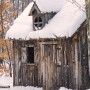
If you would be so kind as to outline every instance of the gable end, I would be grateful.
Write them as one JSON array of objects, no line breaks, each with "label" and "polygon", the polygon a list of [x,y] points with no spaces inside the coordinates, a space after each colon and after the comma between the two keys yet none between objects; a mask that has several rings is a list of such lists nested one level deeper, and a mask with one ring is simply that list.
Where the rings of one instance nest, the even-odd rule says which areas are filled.
[{"label": "gable end", "polygon": [[29,16],[31,16],[41,13],[41,12],[36,3],[34,1],[34,4],[30,12]]}]

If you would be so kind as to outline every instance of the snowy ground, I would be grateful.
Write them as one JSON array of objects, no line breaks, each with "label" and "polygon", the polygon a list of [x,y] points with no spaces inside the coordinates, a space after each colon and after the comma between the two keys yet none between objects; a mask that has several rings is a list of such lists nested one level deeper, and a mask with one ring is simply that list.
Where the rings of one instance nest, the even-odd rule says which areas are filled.
[{"label": "snowy ground", "polygon": [[[0,90],[44,90],[42,88],[32,87],[29,86],[25,87],[21,86],[15,87],[13,87],[13,79],[10,77],[5,76],[1,76],[0,79],[0,86],[8,86],[9,84],[10,88],[0,88]],[[63,87],[62,87],[58,90],[70,90],[72,89],[67,89]],[[88,90],[90,90],[89,88]]]},{"label": "snowy ground", "polygon": [[[0,86],[8,86],[9,84],[10,88],[0,88],[0,90],[44,90],[42,88],[32,87],[29,86],[25,87],[21,86],[15,87],[13,87],[13,79],[11,77],[4,76],[0,77]],[[58,90],[69,90],[63,87],[60,89]]]},{"label": "snowy ground", "polygon": [[4,76],[0,77],[0,86],[8,86],[9,84],[10,88],[0,88],[0,90],[42,90],[42,88],[30,87],[29,86],[25,87],[19,86],[21,87],[13,87],[13,79],[11,77]]}]

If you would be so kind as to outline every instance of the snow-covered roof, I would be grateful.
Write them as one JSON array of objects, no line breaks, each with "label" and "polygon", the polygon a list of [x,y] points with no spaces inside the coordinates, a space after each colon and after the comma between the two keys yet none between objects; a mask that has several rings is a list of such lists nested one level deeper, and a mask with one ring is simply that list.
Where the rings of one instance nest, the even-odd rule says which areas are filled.
[{"label": "snow-covered roof", "polygon": [[[6,35],[6,39],[10,38],[13,39],[13,38],[17,39],[21,38],[22,39],[28,39],[26,40],[32,39],[47,38],[66,37],[64,36],[69,37],[71,37],[81,25],[85,20],[86,18],[85,7],[84,3],[85,5],[85,1],[83,0],[77,0],[73,1],[75,0],[71,1],[73,0],[68,0],[61,10],[50,20],[48,24],[44,25],[46,26],[41,30],[35,31],[33,31],[32,21],[31,16],[27,16],[26,14],[26,17],[22,16],[18,18],[19,19],[16,19],[13,26],[8,31]],[[20,18],[22,19],[20,20],[19,18]],[[23,23],[18,23],[21,22]],[[28,11],[27,9],[26,11]]]},{"label": "snow-covered roof", "polygon": [[42,30],[34,32],[30,32],[28,36],[27,35],[27,39],[34,38],[38,38],[36,39],[41,38],[49,38],[62,37],[66,37],[64,36],[69,37],[71,37],[76,31],[85,20],[86,18],[86,14],[84,8],[80,9],[82,8],[77,7],[77,5],[75,3],[67,2],[64,6],[61,11],[57,13],[55,17],[49,22],[50,23],[46,25]]},{"label": "snow-covered roof", "polygon": [[16,19],[10,29],[7,31],[6,38],[10,38],[14,39],[12,38],[19,39],[25,39],[27,37],[28,33],[31,33],[29,32],[33,31],[33,23],[32,16],[28,16],[30,12],[32,5],[33,7],[34,2],[33,2],[31,3],[30,3],[19,17],[17,18]]},{"label": "snow-covered roof", "polygon": [[42,12],[55,12],[60,11],[63,5],[65,4],[66,0],[34,0],[39,8]]}]

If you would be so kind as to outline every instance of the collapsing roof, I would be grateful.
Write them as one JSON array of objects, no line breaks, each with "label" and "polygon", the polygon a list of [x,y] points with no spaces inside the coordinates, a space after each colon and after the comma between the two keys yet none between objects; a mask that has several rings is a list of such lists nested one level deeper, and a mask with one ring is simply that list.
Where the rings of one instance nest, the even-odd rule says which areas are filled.
[{"label": "collapsing roof", "polygon": [[[42,30],[34,31],[33,29],[33,25],[32,16],[28,16],[28,14],[29,14],[32,7],[34,3],[33,2],[29,4],[22,14],[15,20],[13,25],[8,31],[6,35],[6,39],[10,38],[12,39],[16,38],[14,39],[23,39],[27,40],[31,39],[48,38],[65,37],[65,36],[67,37],[71,37],[76,31],[85,20],[86,19],[85,6],[84,7],[85,1],[83,0],[70,0],[66,2],[67,3],[61,5],[60,1],[59,3],[60,0],[54,0],[53,1],[52,5],[50,6],[53,6],[53,3],[55,3],[55,1],[57,1],[57,5],[56,9],[58,10],[55,10],[52,8],[50,8],[54,10],[54,11],[58,11],[58,13],[50,20],[48,24],[46,24],[44,28]],[[44,7],[43,8],[43,9],[39,6],[44,6],[43,4],[42,0],[37,0],[36,4],[37,4],[40,10],[45,11]],[[61,6],[62,7],[58,7],[60,4]],[[46,11],[48,10],[46,7]],[[46,4],[47,2],[47,0],[46,0]],[[51,11],[53,10],[49,10]],[[60,9],[62,10],[59,10]]]}]

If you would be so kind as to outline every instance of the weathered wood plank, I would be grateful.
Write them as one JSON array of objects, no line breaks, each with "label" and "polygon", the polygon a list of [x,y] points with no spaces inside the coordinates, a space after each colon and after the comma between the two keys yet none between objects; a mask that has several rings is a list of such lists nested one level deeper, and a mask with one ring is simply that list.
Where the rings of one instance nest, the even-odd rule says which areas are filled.
[{"label": "weathered wood plank", "polygon": [[[88,86],[88,64],[87,49],[86,30],[80,30],[82,31],[77,31],[73,36],[69,38],[65,38],[65,37],[61,39],[62,38],[52,40],[51,38],[51,41],[47,39],[45,40],[40,39],[40,40],[21,41],[16,42],[15,47],[16,50],[14,52],[15,55],[14,72],[15,75],[14,82],[15,80],[14,85],[29,85],[43,87],[44,90],[57,90],[59,87],[64,86],[68,88],[71,88],[79,90],[85,90]],[[34,54],[35,63],[33,64],[27,64],[26,59],[27,59],[26,56],[23,55],[27,53],[26,52],[25,48],[33,46],[34,48],[35,53]],[[21,50],[21,51],[17,51],[20,49],[20,46],[24,48],[22,49]],[[19,43],[19,47],[17,48],[16,48],[18,45]],[[21,54],[19,53],[21,52]],[[19,76],[16,76],[17,75]]]}]

